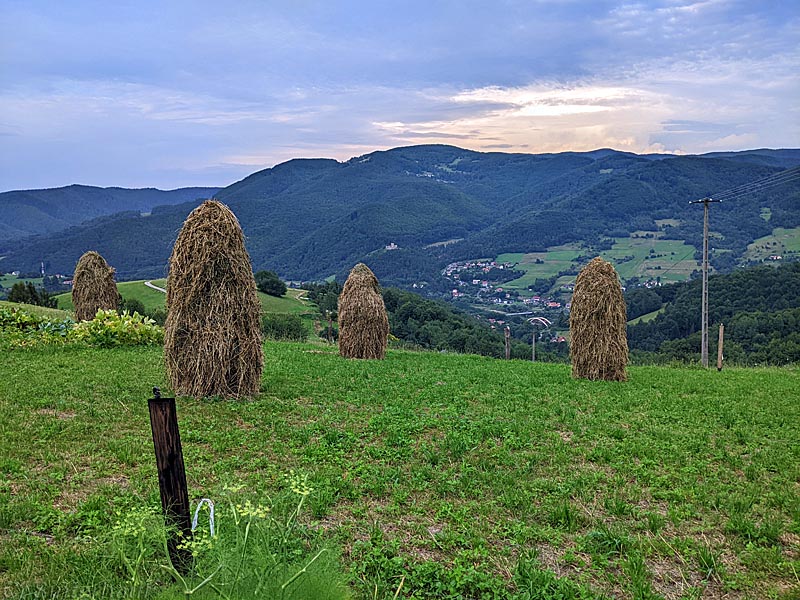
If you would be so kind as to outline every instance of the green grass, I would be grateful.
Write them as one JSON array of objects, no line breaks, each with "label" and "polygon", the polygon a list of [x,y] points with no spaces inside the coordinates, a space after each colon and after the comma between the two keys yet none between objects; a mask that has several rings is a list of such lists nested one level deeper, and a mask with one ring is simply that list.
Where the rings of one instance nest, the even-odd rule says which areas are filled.
[{"label": "green grass", "polygon": [[[392,598],[401,586],[400,598],[478,598],[685,597],[794,598],[800,566],[800,371],[796,369],[727,369],[721,373],[693,368],[633,367],[627,383],[573,381],[568,366],[454,355],[390,351],[385,361],[345,361],[328,348],[308,344],[267,343],[261,396],[248,401],[177,399],[190,497],[220,499],[232,485],[262,498],[281,496],[287,471],[307,474],[312,490],[299,520],[325,544],[338,549],[355,598]],[[103,554],[102,540],[116,512],[160,506],[146,401],[154,384],[168,393],[160,348],[95,350],[70,348],[6,352],[0,364],[0,588],[11,597],[26,584],[51,577],[61,568]]]},{"label": "green grass", "polygon": [[[681,241],[660,239],[661,232],[637,232],[641,234],[649,233],[655,237],[638,237],[616,238],[612,249],[600,252],[600,256],[612,263],[623,281],[636,277],[644,279],[659,278],[665,283],[687,280],[692,271],[698,268],[693,258],[694,248]],[[496,261],[518,263],[516,268],[525,271],[525,275],[515,280],[502,284],[505,289],[525,290],[538,278],[548,278],[571,268],[575,269],[581,266],[577,260],[580,255],[592,254],[592,251],[572,245],[548,248],[547,252],[506,254],[498,256]],[[575,275],[559,279],[558,285],[574,281]]]},{"label": "green grass", "polygon": [[[697,264],[693,257],[695,249],[681,241],[639,237],[641,238],[617,238],[613,248],[600,254],[614,265],[621,279],[626,280],[632,277],[639,277],[643,279],[654,279],[658,277],[664,282],[687,281],[692,271],[698,269]],[[624,257],[634,257],[630,260],[621,262]]]},{"label": "green grass", "polygon": [[16,276],[10,275],[0,275],[0,287],[9,288],[9,289],[16,283],[26,283],[30,282],[36,286],[40,286],[43,282],[43,278],[40,277],[36,278],[25,278],[21,279]]},{"label": "green grass", "polygon": [[664,307],[660,308],[660,309],[647,313],[629,321],[628,320],[628,325],[634,325],[643,322],[647,322],[652,320],[664,311]]},{"label": "green grass", "polygon": [[[284,297],[278,298],[259,292],[259,297],[264,312],[291,314],[301,315],[316,312],[314,307],[303,300],[305,290],[290,289]],[[142,302],[148,311],[157,308],[165,308],[166,297],[164,293],[145,286],[143,280],[117,283],[118,290],[124,299],[136,299]],[[71,293],[57,295],[58,308],[70,311],[74,310]],[[166,279],[158,279],[150,283],[165,290]]]},{"label": "green grass", "polygon": [[750,260],[764,260],[773,255],[779,255],[783,256],[789,253],[800,253],[800,227],[790,229],[780,228],[774,229],[771,235],[765,236],[756,240],[749,245],[744,257]]},{"label": "green grass", "polygon": [[0,308],[17,308],[35,315],[47,317],[54,320],[62,320],[72,315],[68,312],[63,310],[43,307],[27,304],[4,301],[0,300]]}]

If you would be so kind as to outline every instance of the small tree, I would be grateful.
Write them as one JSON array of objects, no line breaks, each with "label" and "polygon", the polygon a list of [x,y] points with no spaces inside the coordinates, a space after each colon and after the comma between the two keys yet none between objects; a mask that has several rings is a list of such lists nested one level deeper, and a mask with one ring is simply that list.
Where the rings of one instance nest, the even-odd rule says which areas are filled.
[{"label": "small tree", "polygon": [[46,307],[55,308],[57,304],[56,299],[49,294],[43,287],[38,289],[30,282],[18,282],[13,285],[8,296],[8,301],[12,302],[23,303]]},{"label": "small tree", "polygon": [[258,290],[269,295],[280,297],[284,296],[287,292],[287,286],[278,276],[275,272],[271,271],[259,270],[255,275],[255,279]]}]

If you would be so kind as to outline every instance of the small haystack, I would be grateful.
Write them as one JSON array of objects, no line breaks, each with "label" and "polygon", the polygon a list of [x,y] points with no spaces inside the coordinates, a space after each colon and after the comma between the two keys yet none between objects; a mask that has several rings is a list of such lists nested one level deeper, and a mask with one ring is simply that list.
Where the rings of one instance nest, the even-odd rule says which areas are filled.
[{"label": "small haystack", "polygon": [[120,299],[115,280],[115,269],[110,266],[100,254],[94,251],[88,251],[81,256],[75,268],[72,295],[76,321],[88,321],[93,319],[99,309],[117,309]]},{"label": "small haystack", "polygon": [[576,280],[570,314],[570,350],[573,377],[594,380],[623,381],[627,379],[626,368],[628,357],[628,348],[626,334],[626,307],[617,273],[611,264],[597,257],[582,269]]},{"label": "small haystack", "polygon": [[339,340],[339,351],[341,356],[346,358],[383,359],[385,355],[389,330],[389,323],[378,280],[370,269],[364,263],[359,263],[351,271],[339,297],[338,306]]},{"label": "small haystack", "polygon": [[170,259],[167,283],[167,311],[164,354],[167,374],[175,394],[199,397],[219,396],[226,397],[252,396],[260,391],[263,356],[260,322],[261,305],[258,298],[251,264],[239,222],[227,206],[214,199],[203,203],[188,216],[177,239]]}]

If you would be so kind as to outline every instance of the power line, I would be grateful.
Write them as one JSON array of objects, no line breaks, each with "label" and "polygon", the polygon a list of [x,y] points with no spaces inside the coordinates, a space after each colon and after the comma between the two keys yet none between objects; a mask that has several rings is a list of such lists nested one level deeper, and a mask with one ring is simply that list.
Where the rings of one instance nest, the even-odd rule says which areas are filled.
[{"label": "power line", "polygon": [[713,199],[728,200],[736,199],[743,196],[761,191],[775,186],[793,182],[800,179],[800,167],[794,167],[761,179],[746,183],[723,191],[713,195]]},{"label": "power line", "polygon": [[722,194],[735,193],[744,188],[747,188],[776,180],[780,180],[781,178],[790,177],[800,173],[800,166],[796,167],[793,167],[750,182],[745,183],[723,191],[718,195]]}]

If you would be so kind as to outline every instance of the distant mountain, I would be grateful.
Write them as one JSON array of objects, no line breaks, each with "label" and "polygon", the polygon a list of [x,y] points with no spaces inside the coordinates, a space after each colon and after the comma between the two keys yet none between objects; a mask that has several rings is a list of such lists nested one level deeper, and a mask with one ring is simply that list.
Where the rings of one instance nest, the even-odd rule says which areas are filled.
[{"label": "distant mountain", "polygon": [[[243,226],[254,268],[275,270],[286,280],[310,280],[345,274],[354,263],[365,260],[384,283],[402,285],[433,279],[447,262],[514,251],[533,251],[572,241],[597,242],[608,236],[623,236],[638,230],[655,231],[660,225],[669,237],[686,240],[698,247],[702,230],[702,213],[687,202],[780,172],[784,166],[800,165],[800,150],[765,150],[709,156],[638,155],[605,149],[586,153],[530,154],[480,153],[449,146],[425,145],[371,153],[342,163],[331,160],[294,160],[257,172],[215,194],[233,210]],[[109,216],[51,235],[0,245],[3,269],[35,270],[43,260],[48,271],[70,272],[79,256],[89,248],[101,252],[124,279],[163,276],[171,247],[184,219],[198,201],[155,209],[149,217],[134,212]],[[750,241],[778,227],[800,226],[800,182],[796,181],[714,206],[712,226],[718,251],[714,258],[720,269],[732,266]],[[780,167],[764,163],[770,160],[780,161]],[[437,243],[450,240],[461,240],[446,246]],[[769,223],[762,217],[768,207]],[[385,249],[392,243],[400,249]]]},{"label": "distant mountain", "polygon": [[53,233],[98,217],[126,211],[149,212],[156,206],[177,204],[200,198],[212,197],[219,188],[192,187],[166,191],[150,188],[140,189],[106,188],[78,185],[71,185],[66,187],[47,189],[12,191],[0,193],[0,213],[2,217],[0,224],[0,243],[32,235]]}]

